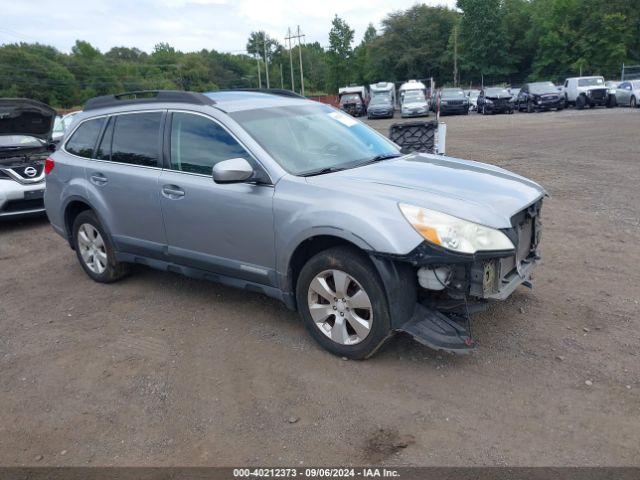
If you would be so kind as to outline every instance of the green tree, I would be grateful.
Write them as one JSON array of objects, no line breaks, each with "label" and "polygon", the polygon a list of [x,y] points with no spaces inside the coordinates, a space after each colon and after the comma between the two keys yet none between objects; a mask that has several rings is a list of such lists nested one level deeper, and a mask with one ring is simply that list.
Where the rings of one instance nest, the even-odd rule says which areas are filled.
[{"label": "green tree", "polygon": [[270,63],[273,62],[274,55],[282,48],[278,42],[270,37],[263,31],[253,31],[250,35],[246,45],[246,50],[250,55],[259,56],[264,62],[265,58],[265,46],[266,48],[266,55]]},{"label": "green tree", "polygon": [[352,58],[353,51],[352,46],[354,35],[354,30],[341,18],[336,15],[332,21],[332,27],[329,33],[329,47],[328,51],[329,69],[330,78],[329,83],[334,90],[347,85],[352,81],[353,77],[349,64]]},{"label": "green tree", "polygon": [[452,48],[449,43],[454,26],[458,23],[459,13],[445,7],[432,7],[424,5],[416,5],[404,11],[393,12],[382,20],[382,33],[371,42],[370,51],[372,76],[378,81],[402,81],[410,78],[423,79],[433,76],[439,82],[451,81],[453,68]]},{"label": "green tree", "polygon": [[355,79],[358,84],[370,84],[376,81],[377,72],[375,71],[372,59],[371,46],[378,37],[375,27],[370,23],[367,28],[360,44],[354,49],[353,56],[353,66],[356,73],[356,77]]},{"label": "green tree", "polygon": [[509,73],[508,55],[506,49],[506,34],[504,26],[504,19],[505,13],[502,0],[457,0],[457,7],[463,11],[460,26],[460,44],[463,60],[462,67],[463,71],[495,77],[503,76]]}]

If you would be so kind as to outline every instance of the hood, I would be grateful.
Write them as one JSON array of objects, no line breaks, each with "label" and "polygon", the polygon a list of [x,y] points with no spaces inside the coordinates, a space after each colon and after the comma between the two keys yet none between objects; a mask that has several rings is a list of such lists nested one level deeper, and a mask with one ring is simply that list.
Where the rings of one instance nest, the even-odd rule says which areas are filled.
[{"label": "hood", "polygon": [[414,102],[405,102],[402,104],[402,108],[412,108],[410,109],[417,108],[426,108],[427,106],[427,102],[425,101],[416,101]]},{"label": "hood", "polygon": [[576,88],[580,91],[602,90],[607,90],[610,88],[604,85],[591,85],[589,86],[580,86]]},{"label": "hood", "polygon": [[48,142],[51,138],[53,126],[57,111],[45,104],[34,100],[26,99],[0,99],[0,135],[24,135],[36,137]]},{"label": "hood", "polygon": [[417,153],[352,169],[306,178],[309,183],[335,189],[338,193],[352,192],[365,198],[384,198],[397,203],[401,202],[432,209],[470,221],[495,228],[510,228],[512,216],[546,195],[545,190],[535,182],[501,168],[482,163],[435,155]]},{"label": "hood", "polygon": [[391,103],[381,103],[377,104],[369,105],[369,109],[374,110],[389,110],[394,108],[393,104]]},{"label": "hood", "polygon": [[561,93],[559,91],[555,90],[547,90],[549,91],[539,92],[531,92],[531,95],[536,97],[551,96],[557,96]]}]

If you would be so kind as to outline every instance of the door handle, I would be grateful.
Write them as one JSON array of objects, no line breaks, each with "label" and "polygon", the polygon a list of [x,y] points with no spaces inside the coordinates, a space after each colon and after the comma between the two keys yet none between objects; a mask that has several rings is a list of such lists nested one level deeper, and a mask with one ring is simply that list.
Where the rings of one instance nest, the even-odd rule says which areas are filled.
[{"label": "door handle", "polygon": [[179,187],[175,185],[164,185],[162,188],[162,194],[166,197],[170,199],[177,199],[181,198],[185,196],[185,192]]},{"label": "door handle", "polygon": [[108,181],[106,176],[105,176],[101,173],[93,173],[90,178],[91,182],[96,185],[99,186],[105,185]]}]

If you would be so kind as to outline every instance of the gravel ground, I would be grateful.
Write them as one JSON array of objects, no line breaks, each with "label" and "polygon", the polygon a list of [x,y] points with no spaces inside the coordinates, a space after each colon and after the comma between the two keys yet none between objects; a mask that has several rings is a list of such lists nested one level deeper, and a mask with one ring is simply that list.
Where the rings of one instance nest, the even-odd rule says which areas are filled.
[{"label": "gravel ground", "polygon": [[[43,219],[0,224],[0,465],[366,465],[640,465],[640,214],[640,110],[602,110],[448,118],[448,154],[500,165],[542,183],[551,195],[544,208],[543,263],[537,272],[533,292],[521,287],[510,299],[475,317],[474,330],[481,348],[466,358],[437,354],[403,336],[390,341],[374,358],[363,362],[343,361],[324,352],[311,341],[294,313],[269,298],[139,267],[123,282],[111,285],[95,284],[83,273],[73,253]],[[390,121],[376,121],[371,123],[386,134]]]}]

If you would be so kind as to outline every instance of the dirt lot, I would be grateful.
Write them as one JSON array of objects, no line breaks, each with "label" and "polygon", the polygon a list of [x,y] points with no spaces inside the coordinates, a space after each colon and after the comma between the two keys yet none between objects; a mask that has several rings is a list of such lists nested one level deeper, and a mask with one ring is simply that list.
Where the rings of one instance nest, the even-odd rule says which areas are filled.
[{"label": "dirt lot", "polygon": [[[77,465],[335,465],[380,463],[394,465],[640,465],[640,140],[640,111],[599,109],[595,111],[448,118],[448,154],[497,164],[541,182],[551,195],[544,208],[543,263],[537,274],[534,292],[521,288],[509,300],[476,317],[473,330],[481,346],[473,356],[461,357],[439,355],[403,337],[393,340],[374,358],[364,362],[343,361],[322,351],[310,339],[294,314],[270,298],[143,268],[116,285],[100,285],[87,279],[71,250],[43,219],[0,224],[0,464]],[[389,122],[377,120],[373,125],[386,132]]]}]

